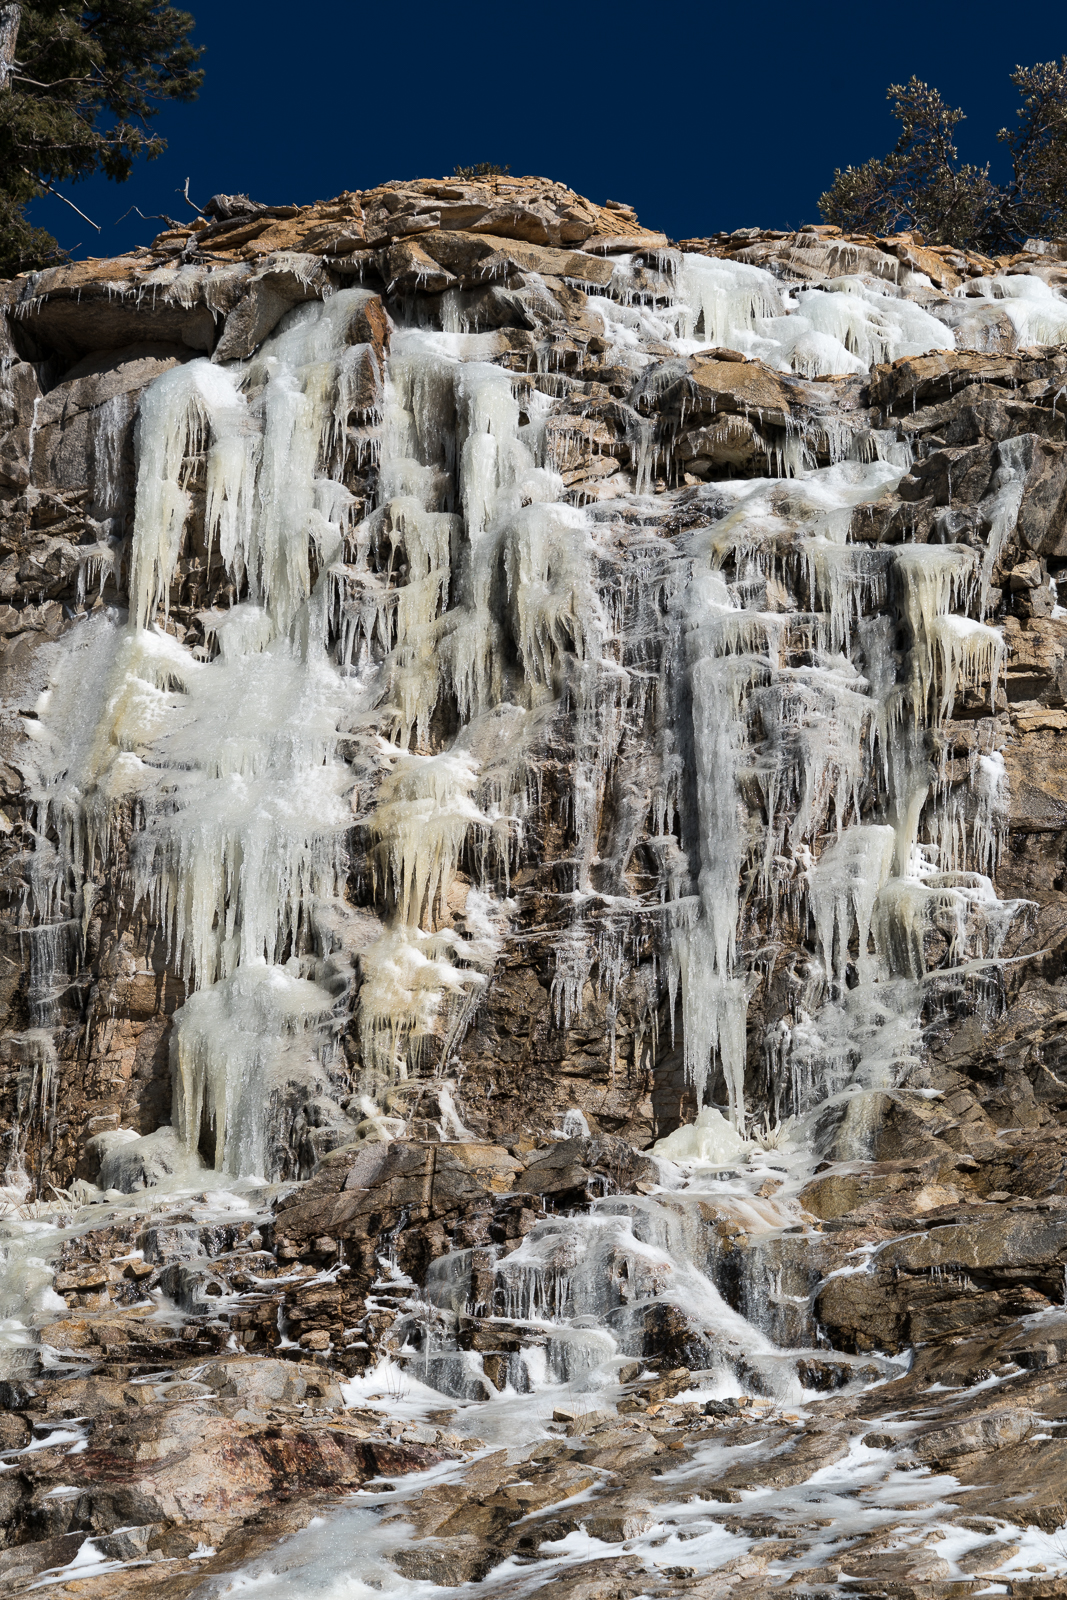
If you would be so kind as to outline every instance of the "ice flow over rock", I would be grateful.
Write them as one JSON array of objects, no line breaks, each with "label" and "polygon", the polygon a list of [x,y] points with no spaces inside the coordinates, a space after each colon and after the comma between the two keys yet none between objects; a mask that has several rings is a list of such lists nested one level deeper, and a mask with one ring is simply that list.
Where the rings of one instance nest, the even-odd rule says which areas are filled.
[{"label": "ice flow over rock", "polygon": [[[551,728],[567,725],[572,874],[551,992],[561,1023],[576,1015],[593,966],[587,908],[597,910],[598,982],[609,981],[635,910],[659,902],[658,959],[697,1109],[711,1092],[741,1135],[752,1115],[802,1115],[825,1103],[889,1087],[912,1047],[929,987],[967,981],[994,963],[1013,908],[997,901],[988,877],[998,846],[996,752],[979,757],[968,801],[948,815],[921,741],[972,687],[994,698],[1004,642],[980,616],[988,580],[971,545],[856,541],[857,516],[900,483],[908,451],[822,408],[784,414],[783,477],[732,478],[688,491],[681,532],[655,526],[655,498],[639,492],[671,443],[641,419],[649,397],[699,380],[703,338],[718,340],[767,364],[732,359],[735,374],[861,372],[874,362],[953,346],[944,322],[878,284],[845,278],[790,296],[767,270],[698,256],[659,256],[653,269],[620,256],[606,292],[587,301],[619,366],[633,374],[637,410],[622,406],[635,488],[617,475],[608,500],[567,489],[567,382],[550,370],[517,376],[501,335],[395,324],[383,362],[363,337],[370,291],[349,288],[292,310],[247,362],[190,361],[159,376],[140,401],[129,621],[107,612],[73,629],[61,645],[32,725],[40,835],[33,896],[43,926],[108,871],[127,829],[134,897],[152,909],[189,994],[175,1021],[175,1125],[186,1144],[234,1175],[279,1171],[277,1120],[290,1083],[331,1100],[330,1071],[348,1015],[358,1016],[358,1089],[364,1109],[409,1074],[462,1069],[464,1029],[507,944],[514,906],[508,892]],[[760,1102],[746,1104],[749,1011],[784,911],[815,936],[775,1027]],[[218,597],[200,616],[202,643],[176,638],[167,612],[193,518]],[[613,860],[603,854],[604,791],[624,745],[636,812]],[[357,518],[346,479],[354,451],[375,462],[377,490]],[[640,894],[627,879],[637,828],[657,868]],[[741,950],[738,935],[757,904],[769,945]],[[368,910],[357,912],[345,891],[355,847]],[[462,926],[446,910],[462,862],[466,893]],[[949,944],[928,966],[931,930]],[[463,325],[461,296],[444,322]],[[547,293],[534,273],[526,302]]]},{"label": "ice flow over rock", "polygon": [[[1,993],[19,1020],[0,1042],[0,1130],[7,1139],[0,1250],[4,1580],[173,1586],[243,1582],[317,1593],[349,1535],[375,1581],[584,1593],[594,1571],[629,1599],[779,1585],[939,1582],[1043,1556],[1062,1521],[1062,1160],[1063,738],[1067,664],[1062,610],[1066,272],[1052,248],[996,263],[917,242],[753,233],[670,247],[629,215],[531,179],[489,191],[458,182],[390,186],[301,213],[257,206],[122,262],[79,264],[7,286],[0,387],[0,658],[23,729],[3,750],[0,913]],[[362,1487],[365,1499],[273,1554],[323,1492]]]}]

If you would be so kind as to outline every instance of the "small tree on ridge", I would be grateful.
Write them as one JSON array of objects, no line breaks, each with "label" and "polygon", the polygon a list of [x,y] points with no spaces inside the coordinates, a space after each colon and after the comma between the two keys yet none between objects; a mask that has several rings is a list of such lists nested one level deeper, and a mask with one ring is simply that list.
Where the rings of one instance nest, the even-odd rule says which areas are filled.
[{"label": "small tree on ridge", "polygon": [[1011,78],[1023,98],[1016,128],[999,130],[997,137],[1012,153],[1012,181],[1000,186],[991,179],[989,168],[960,163],[952,132],[965,113],[946,104],[938,91],[913,76],[906,85],[891,85],[887,91],[902,132],[888,156],[835,172],[831,188],[819,198],[823,219],[847,231],[881,234],[915,229],[929,242],[1000,252],[1019,248],[1027,237],[1063,235],[1067,230],[1067,55],[1058,62],[1041,63],[1029,68],[1017,67]]}]

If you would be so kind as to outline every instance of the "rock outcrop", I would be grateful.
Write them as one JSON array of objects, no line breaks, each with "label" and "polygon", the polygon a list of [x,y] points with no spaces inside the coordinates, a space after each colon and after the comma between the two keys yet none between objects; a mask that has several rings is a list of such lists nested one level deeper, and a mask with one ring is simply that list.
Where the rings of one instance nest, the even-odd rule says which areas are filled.
[{"label": "rock outcrop", "polygon": [[203,219],[119,260],[78,262],[0,285],[0,672],[3,684],[0,1125],[5,1143],[0,1495],[4,1592],[210,1595],[234,1573],[265,1574],[282,1537],[292,1570],[327,1571],[308,1519],[346,1517],[379,1577],[585,1596],[825,1594],[1054,1594],[1063,1577],[1067,1220],[1067,782],[1067,262],[1045,247],[994,261],[920,241],[750,230],[677,243],[545,179],[401,181],[306,208],[217,196]]}]

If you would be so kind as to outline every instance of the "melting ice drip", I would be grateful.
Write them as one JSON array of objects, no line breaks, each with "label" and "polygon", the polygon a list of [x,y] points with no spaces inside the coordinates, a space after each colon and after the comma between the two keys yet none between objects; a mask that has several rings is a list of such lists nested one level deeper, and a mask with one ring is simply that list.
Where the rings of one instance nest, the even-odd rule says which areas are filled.
[{"label": "melting ice drip", "polygon": [[[632,757],[634,828],[651,812],[669,900],[685,882],[685,862],[667,822],[681,808],[684,746],[665,726],[673,702],[664,675],[620,668],[641,659],[651,606],[638,591],[647,572],[665,598],[667,637],[682,637],[691,701],[700,892],[674,905],[670,972],[682,995],[686,1058],[699,1101],[719,1070],[733,1121],[743,1127],[747,1011],[763,958],[752,950],[752,908],[810,919],[819,953],[767,1048],[770,1105],[794,1108],[892,1072],[911,1049],[932,929],[952,920],[951,965],[994,956],[1003,920],[986,876],[995,860],[1004,783],[995,751],[975,759],[969,802],[951,797],[920,751],[922,730],[950,716],[955,694],[995,674],[1002,648],[996,632],[968,615],[989,584],[966,549],[910,547],[892,553],[848,542],[850,511],[894,480],[903,462],[847,460],[782,487],[771,481],[717,486],[734,506],[682,551],[664,543],[635,565],[626,527],[567,502],[545,425],[554,403],[536,381],[494,366],[498,335],[395,331],[380,416],[359,413],[363,290],[294,310],[244,367],[193,361],[160,377],[142,398],[129,623],[85,621],[63,640],[31,734],[37,750],[38,846],[34,892],[42,945],[87,921],[96,889],[132,828],[130,899],[153,907],[190,994],[176,1021],[176,1122],[184,1141],[233,1173],[277,1169],[271,1108],[295,1079],[326,1090],[332,1036],[360,961],[359,1021],[368,1095],[417,1066],[430,1041],[445,1060],[501,947],[507,883],[543,740],[561,706],[569,719],[574,905],[590,897],[609,751],[653,709],[657,746],[647,771]],[[719,341],[800,373],[843,372],[954,343],[950,330],[892,286],[852,278],[790,294],[761,269],[666,254],[653,292],[624,258],[608,294],[591,298],[616,365],[639,376],[653,359],[644,343],[667,340],[679,354]],[[210,648],[193,651],[167,629],[165,611],[200,495],[216,605],[202,617]],[[581,917],[561,946],[553,997],[564,1025],[578,1009],[594,957]],[[378,922],[354,914],[343,893],[352,823],[365,827]],[[351,453],[379,457],[378,502],[357,525],[343,474]],[[909,634],[906,681],[898,685],[888,617],[863,615],[891,595]],[[1005,536],[1019,486],[1009,467],[1000,488]],[[869,457],[871,445],[841,428],[835,453]],[[606,941],[598,965],[617,983],[621,946]],[[636,488],[652,469],[649,441],[637,435]],[[455,295],[446,321],[462,328],[465,302]]]}]

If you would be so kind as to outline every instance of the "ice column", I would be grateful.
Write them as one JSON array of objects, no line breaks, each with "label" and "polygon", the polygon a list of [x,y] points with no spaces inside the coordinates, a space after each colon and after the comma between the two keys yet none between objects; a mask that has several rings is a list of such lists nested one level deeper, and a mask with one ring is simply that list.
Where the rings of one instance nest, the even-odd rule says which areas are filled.
[{"label": "ice column", "polygon": [[[111,831],[135,803],[143,821],[131,844],[134,899],[149,901],[168,933],[175,962],[193,993],[176,1018],[176,1121],[190,1149],[201,1143],[205,1123],[214,1160],[230,1172],[264,1171],[270,1160],[270,1104],[298,1079],[311,1094],[339,988],[315,908],[339,903],[351,779],[338,753],[338,739],[370,705],[366,685],[342,676],[328,652],[327,569],[344,548],[348,494],[325,473],[326,458],[352,404],[346,355],[365,292],[356,289],[290,313],[245,370],[195,360],[162,375],[141,398],[129,625],[83,624],[60,655],[40,738],[39,798],[56,819],[66,870],[76,882],[109,863]],[[206,531],[241,602],[202,616],[208,649],[192,650],[179,630],[156,623],[167,612],[192,505],[188,457],[206,455]],[[87,649],[99,656],[100,693],[90,738],[64,739],[73,684]]]}]

